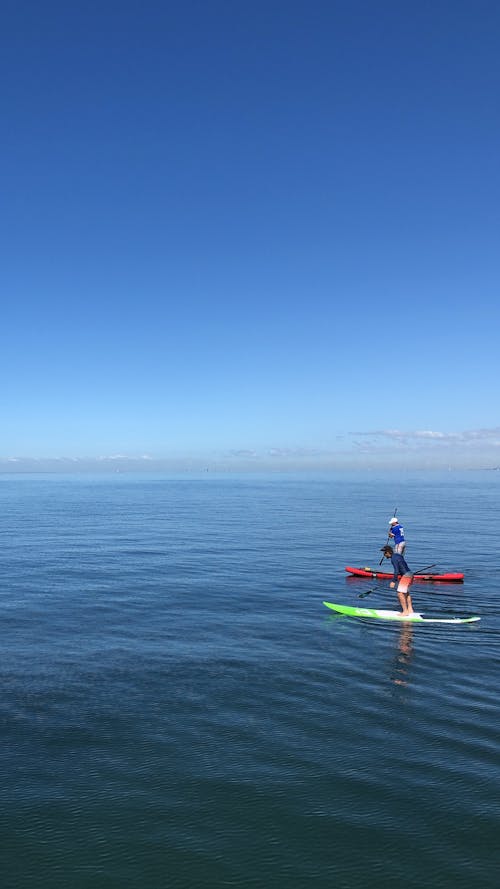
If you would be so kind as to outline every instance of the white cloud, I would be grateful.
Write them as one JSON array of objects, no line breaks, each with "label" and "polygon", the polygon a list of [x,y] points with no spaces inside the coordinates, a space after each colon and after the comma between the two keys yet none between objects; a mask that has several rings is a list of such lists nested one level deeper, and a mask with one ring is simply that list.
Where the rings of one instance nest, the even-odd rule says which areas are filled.
[{"label": "white cloud", "polygon": [[320,454],[319,450],[306,448],[285,448],[282,447],[278,448],[270,448],[267,454],[272,457],[315,457]]},{"label": "white cloud", "polygon": [[256,458],[258,455],[256,451],[251,449],[234,449],[229,452],[229,456],[237,458]]},{"label": "white cloud", "polygon": [[114,454],[112,455],[105,455],[97,457],[96,460],[101,461],[121,461],[152,460],[153,458],[149,455],[134,456],[119,454]]},{"label": "white cloud", "polygon": [[368,437],[374,440],[388,440],[398,443],[403,443],[407,445],[411,445],[435,443],[472,445],[485,443],[489,445],[500,446],[500,427],[477,429],[457,432],[446,432],[435,430],[380,430],[369,432],[357,432],[356,436]]}]

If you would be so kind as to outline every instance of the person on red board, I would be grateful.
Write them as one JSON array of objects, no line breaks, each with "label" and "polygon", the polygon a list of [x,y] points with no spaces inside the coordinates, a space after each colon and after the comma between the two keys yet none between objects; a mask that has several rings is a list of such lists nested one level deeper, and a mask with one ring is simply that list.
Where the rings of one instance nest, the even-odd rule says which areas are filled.
[{"label": "person on red board", "polygon": [[393,550],[391,546],[387,544],[381,550],[385,558],[390,559],[394,569],[394,574],[393,579],[390,584],[390,588],[395,588],[397,583],[397,595],[404,616],[410,616],[414,613],[411,596],[409,590],[413,582],[413,575],[403,556]]},{"label": "person on red board", "polygon": [[406,548],[406,542],[403,528],[396,517],[390,518],[389,527],[389,537],[392,537],[394,541],[394,552],[403,556]]}]

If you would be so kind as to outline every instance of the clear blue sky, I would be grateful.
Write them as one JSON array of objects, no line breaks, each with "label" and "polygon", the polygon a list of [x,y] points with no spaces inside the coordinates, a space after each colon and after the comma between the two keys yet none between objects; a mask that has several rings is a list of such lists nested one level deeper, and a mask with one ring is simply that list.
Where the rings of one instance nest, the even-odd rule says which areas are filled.
[{"label": "clear blue sky", "polygon": [[184,0],[180,2],[28,2],[7,0],[2,6],[0,61],[2,69],[2,312],[0,361],[3,381],[0,458],[124,456],[232,461],[302,460],[329,464],[409,461],[500,464],[499,373],[500,7],[497,2],[450,0],[409,2]]}]

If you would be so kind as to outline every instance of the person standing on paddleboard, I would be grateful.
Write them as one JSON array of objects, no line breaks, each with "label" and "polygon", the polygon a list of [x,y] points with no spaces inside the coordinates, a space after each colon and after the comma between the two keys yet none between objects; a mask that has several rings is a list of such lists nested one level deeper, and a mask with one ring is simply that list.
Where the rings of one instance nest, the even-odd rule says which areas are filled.
[{"label": "person standing on paddleboard", "polygon": [[413,606],[409,590],[413,582],[413,576],[403,556],[399,553],[393,550],[391,546],[387,544],[381,550],[385,558],[390,559],[394,569],[394,577],[390,584],[390,588],[395,588],[397,583],[397,594],[402,610],[403,616],[409,616],[413,614]]},{"label": "person standing on paddleboard", "polygon": [[406,548],[406,542],[403,528],[396,517],[390,519],[388,536],[394,538],[394,552],[403,556]]}]

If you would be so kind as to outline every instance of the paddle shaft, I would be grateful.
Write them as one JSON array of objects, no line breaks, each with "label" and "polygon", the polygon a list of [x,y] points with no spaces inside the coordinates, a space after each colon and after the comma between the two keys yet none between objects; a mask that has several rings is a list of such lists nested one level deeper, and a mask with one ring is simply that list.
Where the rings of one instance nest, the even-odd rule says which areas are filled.
[{"label": "paddle shaft", "polygon": [[[397,515],[397,513],[398,507],[396,507],[393,513],[393,516],[396,517]],[[379,562],[379,566],[381,566],[384,558],[384,555],[382,555],[382,557]],[[390,534],[388,534],[386,544],[387,545],[389,544],[390,536]]]},{"label": "paddle shaft", "polygon": [[[364,598],[369,595],[373,592],[380,589],[387,589],[383,586],[379,585],[363,593],[358,595],[358,598]],[[428,566],[411,573],[416,574],[420,574],[436,566],[436,563]]]}]

